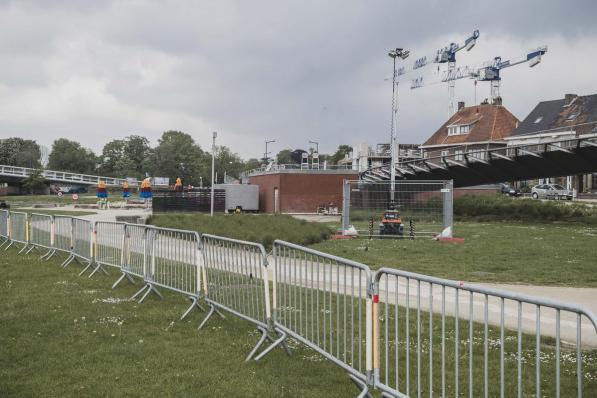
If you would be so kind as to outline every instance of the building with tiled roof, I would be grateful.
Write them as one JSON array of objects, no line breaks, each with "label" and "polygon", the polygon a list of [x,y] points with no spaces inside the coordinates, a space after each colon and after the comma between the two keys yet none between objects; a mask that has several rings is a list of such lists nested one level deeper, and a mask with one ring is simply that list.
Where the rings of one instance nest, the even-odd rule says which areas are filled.
[{"label": "building with tiled roof", "polygon": [[465,152],[482,158],[484,154],[481,150],[504,147],[508,144],[505,139],[510,136],[519,123],[518,119],[502,105],[483,104],[467,107],[460,101],[457,112],[444,123],[431,137],[427,139],[421,147],[424,157],[456,155],[455,160],[463,160]]}]

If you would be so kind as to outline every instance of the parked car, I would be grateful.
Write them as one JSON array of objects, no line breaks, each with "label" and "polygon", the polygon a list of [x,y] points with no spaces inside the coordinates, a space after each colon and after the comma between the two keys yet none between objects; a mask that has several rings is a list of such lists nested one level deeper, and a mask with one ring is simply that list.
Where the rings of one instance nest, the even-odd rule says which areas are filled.
[{"label": "parked car", "polygon": [[503,183],[500,188],[501,193],[505,195],[508,195],[513,197],[517,197],[522,195],[521,191],[518,189],[512,188],[510,185]]},{"label": "parked car", "polygon": [[566,189],[560,185],[554,184],[542,184],[536,186],[532,188],[531,194],[534,199],[538,199],[543,198],[547,199],[564,200],[571,200],[573,196],[571,191]]}]

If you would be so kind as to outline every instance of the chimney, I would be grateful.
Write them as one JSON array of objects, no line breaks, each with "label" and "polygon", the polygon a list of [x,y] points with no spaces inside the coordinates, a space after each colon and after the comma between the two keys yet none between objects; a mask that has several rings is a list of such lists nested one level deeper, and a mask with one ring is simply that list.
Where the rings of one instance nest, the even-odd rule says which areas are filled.
[{"label": "chimney", "polygon": [[564,101],[564,106],[568,106],[577,96],[577,94],[565,94],[565,99],[564,97],[565,103]]},{"label": "chimney", "polygon": [[461,101],[459,101],[458,104],[458,111],[459,111],[465,107],[465,102]]}]

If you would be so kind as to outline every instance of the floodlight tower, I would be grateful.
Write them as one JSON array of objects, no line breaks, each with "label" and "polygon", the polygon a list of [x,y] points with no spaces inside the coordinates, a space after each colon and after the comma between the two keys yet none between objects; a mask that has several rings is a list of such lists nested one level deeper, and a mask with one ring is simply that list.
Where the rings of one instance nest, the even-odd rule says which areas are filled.
[{"label": "floodlight tower", "polygon": [[387,55],[393,59],[393,71],[392,94],[392,106],[391,133],[390,147],[391,153],[390,172],[391,172],[390,195],[390,200],[393,205],[395,197],[395,189],[396,167],[398,161],[399,153],[396,124],[397,114],[397,79],[396,58],[405,59],[409,56],[409,51],[401,48],[396,48],[389,51]]}]

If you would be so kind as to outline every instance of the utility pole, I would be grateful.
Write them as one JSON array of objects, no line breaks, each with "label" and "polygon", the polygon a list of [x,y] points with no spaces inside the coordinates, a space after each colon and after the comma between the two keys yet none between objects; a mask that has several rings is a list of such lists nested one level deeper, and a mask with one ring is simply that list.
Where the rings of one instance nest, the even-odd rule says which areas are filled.
[{"label": "utility pole", "polygon": [[277,142],[275,141],[277,140],[266,140],[265,143],[264,161],[265,164],[267,164],[269,158],[268,157],[269,154],[268,149],[268,144]]},{"label": "utility pole", "polygon": [[211,206],[210,214],[213,218],[214,212],[214,188],[215,180],[214,182],[215,174],[215,158],[216,144],[217,132],[213,131],[212,153],[212,162],[211,183],[211,202],[210,204]]},{"label": "utility pole", "polygon": [[308,143],[316,145],[316,147],[315,152],[318,153],[319,153],[318,147],[319,143],[319,142],[309,140]]},{"label": "utility pole", "polygon": [[390,147],[391,151],[390,172],[391,176],[390,187],[390,201],[392,206],[394,205],[395,197],[395,188],[396,168],[399,158],[397,131],[396,127],[397,109],[397,79],[396,58],[406,59],[410,52],[401,48],[396,48],[388,52],[388,56],[393,59],[392,99],[392,106],[391,133]]}]

